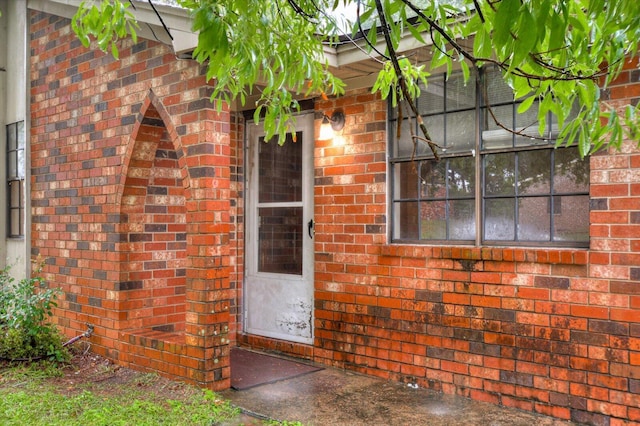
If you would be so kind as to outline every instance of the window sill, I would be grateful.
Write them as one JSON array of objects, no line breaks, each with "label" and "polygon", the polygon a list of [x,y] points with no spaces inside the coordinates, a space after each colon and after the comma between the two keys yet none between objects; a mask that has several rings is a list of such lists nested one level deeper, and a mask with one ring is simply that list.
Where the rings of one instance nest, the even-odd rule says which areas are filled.
[{"label": "window sill", "polygon": [[441,246],[394,244],[381,246],[379,255],[388,256],[398,256],[406,258],[430,258],[460,260],[478,260],[513,262],[521,262],[547,264],[586,265],[588,258],[588,249],[566,248],[535,248],[513,247],[487,247]]}]

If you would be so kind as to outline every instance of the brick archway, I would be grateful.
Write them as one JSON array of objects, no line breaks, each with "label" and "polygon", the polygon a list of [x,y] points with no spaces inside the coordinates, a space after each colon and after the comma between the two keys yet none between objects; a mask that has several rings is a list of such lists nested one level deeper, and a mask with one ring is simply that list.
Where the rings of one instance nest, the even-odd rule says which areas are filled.
[{"label": "brick archway", "polygon": [[120,208],[121,214],[120,232],[122,237],[120,278],[121,308],[120,329],[127,330],[153,331],[183,333],[185,326],[186,256],[186,221],[185,190],[186,184],[182,178],[181,167],[177,152],[164,123],[152,104],[146,111],[132,142]]},{"label": "brick archway", "polygon": [[[220,156],[226,150],[217,148],[220,141],[228,144],[229,136],[206,132],[213,124],[206,117],[214,105],[202,102],[191,126],[202,132],[195,140],[192,134],[178,134],[171,117],[152,90],[143,104],[127,150],[127,163],[123,169],[120,199],[120,281],[118,285],[119,362],[182,378],[215,389],[228,388],[229,370],[229,283],[227,235],[229,223],[218,209],[228,211],[229,199],[212,199],[216,192],[207,189],[228,186],[228,157]],[[182,145],[185,139],[193,144],[185,150]],[[221,166],[206,167],[207,161]]]}]

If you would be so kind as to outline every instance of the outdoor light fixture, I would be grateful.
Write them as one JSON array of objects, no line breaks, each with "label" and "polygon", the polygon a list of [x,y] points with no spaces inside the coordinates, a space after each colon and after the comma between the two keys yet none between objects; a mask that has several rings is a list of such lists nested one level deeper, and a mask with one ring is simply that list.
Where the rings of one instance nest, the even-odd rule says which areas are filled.
[{"label": "outdoor light fixture", "polygon": [[341,131],[345,124],[345,116],[342,110],[335,110],[330,117],[324,113],[321,126],[319,139],[324,140],[331,139],[335,133]]}]

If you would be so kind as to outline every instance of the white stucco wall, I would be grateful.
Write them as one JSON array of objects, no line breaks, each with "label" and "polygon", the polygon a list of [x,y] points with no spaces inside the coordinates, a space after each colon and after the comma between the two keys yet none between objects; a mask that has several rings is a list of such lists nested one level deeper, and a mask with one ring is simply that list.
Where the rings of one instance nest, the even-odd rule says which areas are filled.
[{"label": "white stucco wall", "polygon": [[0,193],[0,260],[0,266],[11,265],[13,275],[19,278],[24,276],[30,272],[29,251],[29,239],[30,223],[27,217],[25,221],[25,238],[6,238],[7,211],[6,170],[6,124],[25,120],[26,138],[25,154],[27,159],[25,174],[26,178],[25,185],[25,212],[29,212],[29,151],[29,126],[27,88],[28,65],[27,56],[27,2],[23,0],[0,0],[0,41],[0,67],[5,70],[0,72],[0,121],[1,125],[0,134],[0,174],[4,188]]}]

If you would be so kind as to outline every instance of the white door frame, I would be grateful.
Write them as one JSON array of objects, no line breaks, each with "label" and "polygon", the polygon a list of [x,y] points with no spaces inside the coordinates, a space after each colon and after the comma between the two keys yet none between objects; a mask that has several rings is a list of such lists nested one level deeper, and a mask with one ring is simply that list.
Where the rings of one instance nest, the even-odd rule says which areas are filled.
[{"label": "white door frame", "polygon": [[[306,344],[313,344],[314,305],[313,301],[314,283],[314,248],[313,227],[314,201],[313,181],[314,177],[313,157],[314,147],[314,113],[308,113],[296,116],[296,131],[302,132],[302,137],[296,143],[302,143],[302,200],[298,202],[278,203],[258,203],[258,163],[259,139],[264,136],[264,129],[261,124],[247,123],[246,150],[245,203],[245,263],[243,305],[244,333],[252,334]],[[270,207],[302,207],[302,274],[298,275],[258,271],[258,209]],[[274,140],[268,143],[278,143]]]}]

